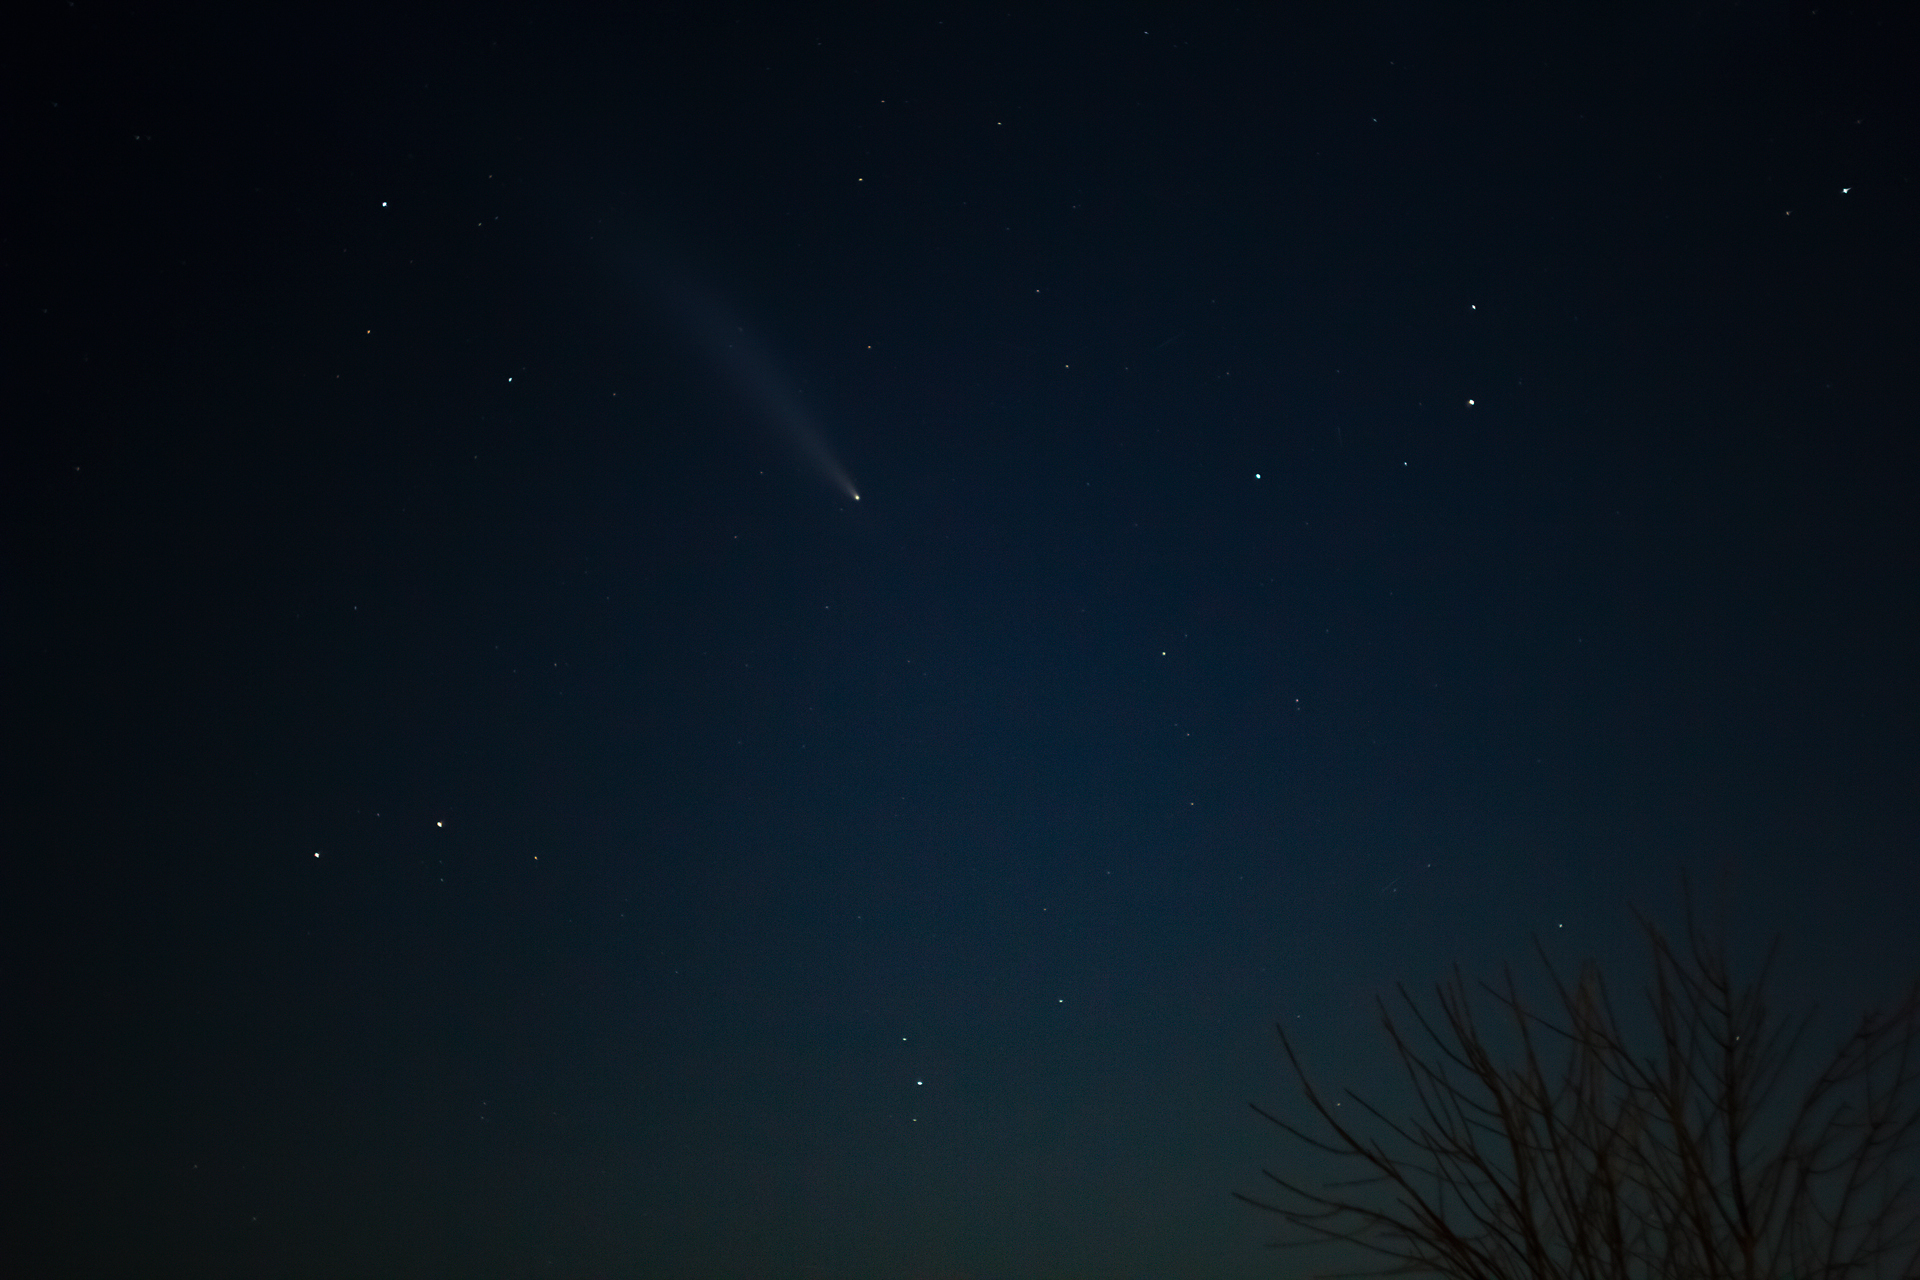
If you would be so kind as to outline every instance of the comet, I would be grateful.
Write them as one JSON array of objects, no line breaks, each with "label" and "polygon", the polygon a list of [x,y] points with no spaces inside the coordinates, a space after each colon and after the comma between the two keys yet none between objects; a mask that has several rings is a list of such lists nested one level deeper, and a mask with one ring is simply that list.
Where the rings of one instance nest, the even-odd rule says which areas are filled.
[{"label": "comet", "polygon": [[767,423],[808,469],[853,501],[861,500],[859,489],[831,449],[792,381],[782,372],[779,363],[709,289],[662,262],[649,262],[641,265],[678,326],[688,334],[718,372],[753,413]]}]

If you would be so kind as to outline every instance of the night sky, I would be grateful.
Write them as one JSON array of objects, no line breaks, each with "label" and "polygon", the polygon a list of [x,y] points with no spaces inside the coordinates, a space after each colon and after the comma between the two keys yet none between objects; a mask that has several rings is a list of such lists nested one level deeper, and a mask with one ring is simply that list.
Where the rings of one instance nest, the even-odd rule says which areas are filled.
[{"label": "night sky", "polygon": [[1285,1277],[1270,1221],[1231,1198],[1294,1156],[1247,1105],[1291,1106],[1276,1021],[1329,1084],[1380,1076],[1375,995],[1549,952],[1633,975],[1634,907],[1677,920],[1684,875],[1744,939],[1782,930],[1788,994],[1857,1011],[1920,971],[1920,76],[1894,7],[1782,4],[961,7],[465,6],[434,14],[262,5],[238,15],[41,4],[8,42],[5,209],[6,1189],[22,1276]]}]

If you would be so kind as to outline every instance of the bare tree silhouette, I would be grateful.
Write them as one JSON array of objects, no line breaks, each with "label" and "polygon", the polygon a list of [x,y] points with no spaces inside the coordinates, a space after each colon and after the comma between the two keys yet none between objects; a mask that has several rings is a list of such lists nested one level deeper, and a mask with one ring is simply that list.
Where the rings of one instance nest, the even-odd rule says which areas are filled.
[{"label": "bare tree silhouette", "polygon": [[[1279,1029],[1291,1069],[1321,1130],[1314,1134],[1258,1107],[1254,1109],[1307,1147],[1342,1161],[1356,1176],[1315,1186],[1265,1170],[1276,1191],[1239,1198],[1284,1220],[1283,1245],[1344,1245],[1359,1267],[1331,1274],[1421,1274],[1472,1280],[1913,1280],[1920,1275],[1920,1188],[1913,1159],[1920,1134],[1920,985],[1887,1011],[1866,1013],[1824,1062],[1798,1066],[1813,1013],[1782,1022],[1765,999],[1777,943],[1752,981],[1736,981],[1724,942],[1701,929],[1689,907],[1684,941],[1676,942],[1642,917],[1652,963],[1643,1051],[1634,1047],[1598,969],[1590,962],[1568,983],[1536,944],[1553,992],[1543,1013],[1524,1000],[1510,968],[1500,984],[1470,983],[1457,968],[1425,1005],[1400,986],[1400,1016],[1382,999],[1380,1020],[1413,1094],[1406,1119],[1396,1119],[1349,1091],[1356,1113],[1330,1103],[1311,1081],[1284,1027]],[[1495,1012],[1484,1031],[1475,1004]]]}]

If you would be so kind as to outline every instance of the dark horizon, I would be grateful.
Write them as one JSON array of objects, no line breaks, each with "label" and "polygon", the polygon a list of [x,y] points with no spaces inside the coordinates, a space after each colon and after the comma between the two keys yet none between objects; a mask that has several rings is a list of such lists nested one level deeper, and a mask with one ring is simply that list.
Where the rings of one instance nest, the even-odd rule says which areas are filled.
[{"label": "dark horizon", "polygon": [[470,14],[127,14],[42,5],[10,57],[18,170],[6,221],[16,396],[6,457],[13,773],[8,1165],[22,1275],[1288,1276],[1268,1222],[1232,1199],[1288,1153],[1247,1105],[1293,1102],[1272,1027],[1285,1021],[1323,1081],[1381,1079],[1376,996],[1550,953],[1637,974],[1634,907],[1676,923],[1685,876],[1747,954],[1782,935],[1781,997],[1850,1017],[1920,975],[1917,844],[1920,193],[1912,46],[1886,6],[1522,9],[1372,4],[1313,14],[1222,7],[953,12],[664,7],[639,15],[501,6]]}]

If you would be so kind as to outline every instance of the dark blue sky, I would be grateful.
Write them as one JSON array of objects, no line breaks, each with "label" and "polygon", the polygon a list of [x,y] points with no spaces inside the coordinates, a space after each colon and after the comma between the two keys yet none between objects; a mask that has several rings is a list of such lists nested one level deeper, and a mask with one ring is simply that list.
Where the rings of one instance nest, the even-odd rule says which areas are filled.
[{"label": "dark blue sky", "polygon": [[39,1274],[954,1277],[1289,1275],[1262,1220],[1229,1197],[1291,1155],[1245,1105],[1289,1100],[1272,1024],[1285,1019],[1328,1080],[1377,1080],[1376,993],[1526,958],[1530,938],[1633,977],[1633,905],[1673,919],[1684,872],[1752,938],[1784,930],[1788,993],[1860,1008],[1920,967],[1916,914],[1917,182],[1912,48],[1875,6],[1351,7],[1312,17],[1254,7],[871,11],[695,6],[625,17],[506,5],[434,18],[307,11],[126,17],[49,5],[6,60],[18,163],[5,243],[14,396],[6,452],[11,769],[8,1184]]}]

